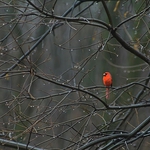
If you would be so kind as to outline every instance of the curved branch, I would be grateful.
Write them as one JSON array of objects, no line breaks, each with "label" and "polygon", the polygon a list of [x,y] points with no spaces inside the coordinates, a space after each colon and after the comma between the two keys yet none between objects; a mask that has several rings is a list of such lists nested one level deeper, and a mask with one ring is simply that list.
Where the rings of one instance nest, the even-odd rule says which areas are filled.
[{"label": "curved branch", "polygon": [[150,59],[149,59],[143,55],[143,54],[131,47],[128,43],[124,41],[116,31],[116,29],[112,29],[114,30],[111,30],[111,33],[116,40],[127,50],[135,55],[140,58],[144,61],[149,65],[150,65]]},{"label": "curved branch", "polygon": [[39,75],[37,74],[35,74],[35,78],[36,77],[43,80],[47,81],[60,86],[68,88],[73,90],[82,92],[87,94],[95,98],[101,102],[108,110],[109,108],[109,106],[101,99],[92,93],[86,90],[84,90],[78,87],[70,86],[72,85],[67,85],[63,83],[59,83],[53,80],[47,78]]}]

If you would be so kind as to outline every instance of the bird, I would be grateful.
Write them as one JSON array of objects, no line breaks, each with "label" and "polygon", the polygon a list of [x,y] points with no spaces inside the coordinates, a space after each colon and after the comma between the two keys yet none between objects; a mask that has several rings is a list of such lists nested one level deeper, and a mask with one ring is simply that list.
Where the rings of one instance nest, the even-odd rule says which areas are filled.
[{"label": "bird", "polygon": [[109,99],[109,89],[112,85],[112,76],[110,72],[107,72],[103,73],[103,83],[106,87],[106,99]]}]

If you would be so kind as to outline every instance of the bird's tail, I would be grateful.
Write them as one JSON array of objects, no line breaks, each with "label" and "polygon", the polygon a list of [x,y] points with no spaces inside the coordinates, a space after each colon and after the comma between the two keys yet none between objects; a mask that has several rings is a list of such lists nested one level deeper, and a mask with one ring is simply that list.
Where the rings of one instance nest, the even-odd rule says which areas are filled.
[{"label": "bird's tail", "polygon": [[106,88],[106,99],[109,99],[109,88]]}]

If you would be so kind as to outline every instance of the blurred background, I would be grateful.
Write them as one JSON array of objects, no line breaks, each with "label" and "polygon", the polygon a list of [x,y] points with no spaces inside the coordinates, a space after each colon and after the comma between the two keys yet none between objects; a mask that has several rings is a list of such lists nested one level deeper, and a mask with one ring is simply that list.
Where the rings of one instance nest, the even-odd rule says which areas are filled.
[{"label": "blurred background", "polygon": [[[145,123],[142,127],[143,120],[148,119],[150,113],[149,106],[150,96],[149,85],[149,63],[145,60],[150,60],[150,4],[149,0],[129,0],[87,1],[81,0],[77,1],[73,0],[28,0],[24,1],[16,0],[0,0],[0,93],[1,97],[0,106],[0,133],[1,149],[16,149],[17,146],[23,149],[100,149],[149,149],[149,124]],[[110,96],[109,100],[105,100],[105,87],[102,82],[102,78],[105,71],[109,71],[112,75],[113,79],[113,85],[110,91]],[[110,33],[114,29],[127,45],[136,52],[132,52],[128,49]],[[135,129],[139,129],[131,135],[129,134]],[[108,136],[112,138],[106,140],[102,139]],[[126,133],[125,138],[119,136]],[[91,145],[88,147],[83,147],[87,144]],[[113,138],[116,133],[118,137]],[[96,142],[101,139],[102,141]]]}]

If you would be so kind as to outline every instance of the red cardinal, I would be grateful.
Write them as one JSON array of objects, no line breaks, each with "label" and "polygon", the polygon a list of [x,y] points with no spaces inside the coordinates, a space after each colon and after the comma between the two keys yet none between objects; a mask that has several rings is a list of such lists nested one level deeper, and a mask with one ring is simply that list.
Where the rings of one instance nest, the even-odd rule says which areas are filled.
[{"label": "red cardinal", "polygon": [[106,99],[110,98],[109,97],[109,89],[112,85],[112,77],[110,73],[109,72],[105,72],[104,74],[103,72],[103,83],[106,87]]}]

